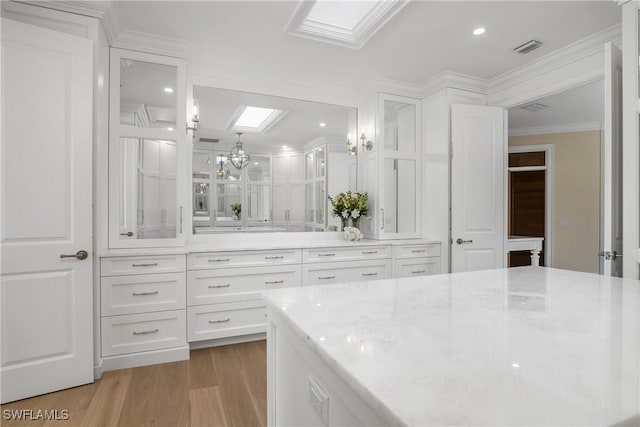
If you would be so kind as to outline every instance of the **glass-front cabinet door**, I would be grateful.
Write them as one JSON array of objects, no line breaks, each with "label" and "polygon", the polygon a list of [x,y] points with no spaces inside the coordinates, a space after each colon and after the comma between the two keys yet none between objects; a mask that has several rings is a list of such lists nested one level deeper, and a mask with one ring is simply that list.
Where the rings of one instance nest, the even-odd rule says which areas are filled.
[{"label": "glass-front cabinet door", "polygon": [[[187,148],[185,131],[186,103],[185,65],[183,60],[121,49],[111,48],[110,80],[109,190],[109,246],[113,248],[130,247],[175,246],[184,244],[184,191],[178,190],[185,187],[185,163]],[[194,185],[194,209],[200,217],[208,216],[210,211],[210,191],[206,178],[210,172],[203,164],[193,166],[202,180]]]},{"label": "glass-front cabinet door", "polygon": [[378,97],[377,128],[378,168],[378,194],[376,200],[376,233],[381,238],[400,238],[419,237],[420,233],[419,215],[420,207],[420,101],[416,99],[380,93]]}]

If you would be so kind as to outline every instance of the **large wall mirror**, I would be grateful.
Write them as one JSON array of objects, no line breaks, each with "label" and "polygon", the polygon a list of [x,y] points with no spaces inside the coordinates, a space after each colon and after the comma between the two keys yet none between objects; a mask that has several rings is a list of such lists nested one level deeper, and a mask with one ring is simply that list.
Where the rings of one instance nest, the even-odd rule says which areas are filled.
[{"label": "large wall mirror", "polygon": [[356,189],[357,159],[348,153],[348,142],[356,137],[357,113],[356,108],[236,91],[198,86],[194,86],[193,96],[199,110],[199,121],[192,152],[192,200],[193,234],[206,234],[248,232],[315,231],[334,230],[340,223],[329,215],[328,195]]}]

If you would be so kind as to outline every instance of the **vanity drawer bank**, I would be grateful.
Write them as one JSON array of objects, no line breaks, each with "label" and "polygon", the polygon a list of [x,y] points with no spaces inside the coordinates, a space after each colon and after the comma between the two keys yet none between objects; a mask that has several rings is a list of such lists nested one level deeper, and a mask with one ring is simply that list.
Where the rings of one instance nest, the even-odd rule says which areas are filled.
[{"label": "vanity drawer bank", "polygon": [[132,256],[102,256],[101,261],[101,344],[103,360],[103,370],[108,370],[188,359],[189,355],[186,334],[186,254],[145,254]]},{"label": "vanity drawer bank", "polygon": [[439,274],[440,272],[440,244],[407,244],[394,246],[394,263],[393,267],[394,273],[393,277],[397,278]]},{"label": "vanity drawer bank", "polygon": [[322,287],[303,287],[264,292],[267,309],[267,399],[268,425],[463,426],[543,426],[637,425],[640,414],[640,281],[540,267],[526,267],[345,284]]}]

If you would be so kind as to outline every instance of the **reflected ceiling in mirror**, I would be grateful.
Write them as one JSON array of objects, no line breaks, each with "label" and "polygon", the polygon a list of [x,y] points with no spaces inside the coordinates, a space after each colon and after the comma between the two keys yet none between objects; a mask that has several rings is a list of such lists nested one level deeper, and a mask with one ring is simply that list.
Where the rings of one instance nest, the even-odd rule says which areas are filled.
[{"label": "reflected ceiling in mirror", "polygon": [[[355,134],[356,124],[356,108],[348,107],[230,90],[198,86],[194,86],[194,98],[199,102],[200,121],[197,133],[197,141],[218,140],[217,147],[231,151],[237,139],[236,132],[243,132],[242,140],[247,151],[275,153],[281,151],[283,145],[291,149],[300,151],[319,138],[326,137],[343,141],[345,145],[349,133]],[[264,119],[251,123],[251,118]],[[253,113],[248,115],[241,114],[246,110]],[[240,118],[242,126],[235,124]]]},{"label": "reflected ceiling in mirror", "polygon": [[[357,130],[357,112],[356,108],[215,88],[194,86],[193,97],[199,107],[199,122],[193,146],[193,216],[194,234],[207,234],[238,232],[323,231],[333,229],[340,223],[329,216],[327,195],[356,188],[357,160],[347,152],[347,141]],[[235,146],[240,131],[243,148],[252,157],[246,169],[237,169],[230,160],[230,152]],[[231,171],[224,176],[218,169]]]}]

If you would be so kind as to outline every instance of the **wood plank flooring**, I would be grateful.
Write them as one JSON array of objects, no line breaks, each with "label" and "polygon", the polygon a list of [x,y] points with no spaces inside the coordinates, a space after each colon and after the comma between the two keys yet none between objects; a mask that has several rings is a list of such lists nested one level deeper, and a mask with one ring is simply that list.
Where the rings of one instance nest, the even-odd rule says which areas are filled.
[{"label": "wood plank flooring", "polygon": [[[193,350],[188,361],[170,363],[106,372],[101,379],[91,384],[2,405],[1,426],[84,426],[166,426],[170,427],[195,426],[266,427],[266,345],[265,340],[247,343]],[[32,410],[34,417],[39,410],[68,410],[69,420],[5,420],[5,410]]]}]

